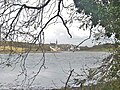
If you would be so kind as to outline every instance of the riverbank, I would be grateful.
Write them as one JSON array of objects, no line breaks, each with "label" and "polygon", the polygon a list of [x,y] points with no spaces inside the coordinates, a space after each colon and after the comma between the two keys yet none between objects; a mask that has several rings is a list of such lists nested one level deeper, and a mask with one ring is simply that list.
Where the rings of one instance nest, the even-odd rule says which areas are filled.
[{"label": "riverbank", "polygon": [[[101,53],[101,51],[105,52],[109,52],[114,50],[114,46],[115,45],[111,44],[95,45],[91,47],[85,46],[79,46],[79,48],[72,48],[71,50],[71,46],[70,44],[58,44],[57,47],[60,49],[58,50],[53,50],[49,47],[53,47],[53,48],[56,47],[56,45],[53,45],[51,46],[51,44],[39,44],[41,45],[36,44],[21,42],[4,41],[3,41],[0,41],[0,53],[23,53],[27,52],[36,53],[41,53],[43,52],[48,53],[52,53],[56,52],[55,53],[67,51],[73,52],[76,51],[74,52],[79,51],[89,51],[91,52],[96,51],[94,52],[100,51]],[[72,45],[74,47],[76,47],[76,45]]]}]

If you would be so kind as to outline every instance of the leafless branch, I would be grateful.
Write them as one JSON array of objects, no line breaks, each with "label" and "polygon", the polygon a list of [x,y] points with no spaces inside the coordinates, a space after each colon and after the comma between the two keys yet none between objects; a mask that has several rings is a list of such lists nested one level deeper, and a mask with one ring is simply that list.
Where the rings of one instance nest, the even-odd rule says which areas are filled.
[{"label": "leafless branch", "polygon": [[67,89],[68,81],[69,83],[70,77],[71,77],[74,70],[73,68],[70,72],[70,73],[65,84],[65,90]]},{"label": "leafless branch", "polygon": [[92,34],[92,29],[90,29],[90,32],[89,37],[80,42],[75,48],[79,47],[80,45],[91,38]]}]

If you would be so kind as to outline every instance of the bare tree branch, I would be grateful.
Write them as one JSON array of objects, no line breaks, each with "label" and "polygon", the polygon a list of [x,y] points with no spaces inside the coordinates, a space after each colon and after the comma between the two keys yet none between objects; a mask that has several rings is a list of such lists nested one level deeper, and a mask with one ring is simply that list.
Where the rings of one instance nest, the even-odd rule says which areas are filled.
[{"label": "bare tree branch", "polygon": [[10,25],[10,28],[8,33],[6,34],[5,38],[7,38],[9,33],[10,33],[10,31],[13,27],[13,24],[14,22],[20,14],[23,8],[23,7],[22,5],[15,17]]},{"label": "bare tree branch", "polygon": [[22,5],[25,7],[23,8],[34,9],[41,10],[43,8],[48,5],[51,0],[46,0],[48,1],[41,6],[39,7],[27,6],[26,4]]},{"label": "bare tree branch", "polygon": [[92,34],[92,29],[90,29],[90,32],[89,37],[80,42],[75,48],[79,47],[80,45],[91,38]]},{"label": "bare tree branch", "polygon": [[65,90],[67,89],[68,81],[69,83],[70,77],[71,77],[74,70],[73,68],[70,72],[70,73],[65,84]]}]

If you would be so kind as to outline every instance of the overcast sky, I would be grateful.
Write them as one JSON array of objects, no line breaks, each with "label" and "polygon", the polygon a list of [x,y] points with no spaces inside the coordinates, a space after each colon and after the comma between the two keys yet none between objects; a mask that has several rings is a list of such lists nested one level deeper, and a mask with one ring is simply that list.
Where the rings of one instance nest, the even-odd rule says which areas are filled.
[{"label": "overcast sky", "polygon": [[[90,29],[89,31],[90,26],[87,30],[78,29],[79,25],[80,27],[81,21],[79,21],[73,20],[73,23],[71,27],[70,28],[68,22],[67,25],[69,28],[70,32],[72,36],[72,38],[70,38],[70,36],[68,34],[66,29],[59,18],[56,20],[60,23],[50,24],[49,27],[46,27],[48,28],[44,30],[45,39],[45,43],[55,43],[56,41],[57,40],[59,44],[73,44],[77,45],[84,40],[89,37],[90,33]],[[44,12],[45,16],[44,14],[43,18],[44,16],[43,20],[44,25],[49,19],[55,15],[56,15],[57,5],[56,6],[57,2],[54,7],[53,3],[55,2],[51,2],[51,4],[45,7],[44,10],[45,14]],[[68,20],[68,18],[70,14],[68,14],[69,10],[68,9],[64,9],[64,7],[61,12],[61,16],[65,19],[63,20]],[[81,46],[93,46],[95,43],[96,42],[92,43],[92,39],[89,40],[84,42]],[[65,0],[64,5],[66,6],[71,4],[72,2],[73,4],[73,0]],[[82,14],[77,14],[78,17],[82,16],[80,15],[86,16]],[[40,29],[41,28],[38,28],[38,33]],[[89,22],[89,18],[87,18],[88,20]],[[52,11],[52,15],[51,13]],[[51,21],[50,23],[52,23]],[[53,6],[50,6],[51,5]],[[74,8],[75,10],[75,7]]]},{"label": "overcast sky", "polygon": [[[71,39],[67,32],[65,27],[61,24],[56,24],[58,25],[52,25],[46,30],[45,31],[45,43],[49,43],[52,42],[53,43],[57,40],[59,44],[79,44],[82,40],[86,39],[89,35],[89,30],[85,31],[81,30],[78,30],[78,28],[74,26],[69,28],[70,29],[70,33],[71,33],[73,37]],[[91,47],[92,44],[90,39],[88,42],[87,40],[84,44],[83,42],[83,45],[90,45]]]},{"label": "overcast sky", "polygon": [[[45,33],[45,43],[51,43],[52,42],[53,43],[57,40],[59,44],[76,44],[76,45],[80,43],[82,41],[88,37],[89,37],[89,30],[84,31],[82,30],[78,30],[78,26],[81,24],[78,22],[74,22],[72,26],[70,28],[69,26],[70,32],[71,33],[73,37],[71,39],[67,32],[65,27],[64,27],[62,23],[57,24],[53,25],[55,24],[49,26],[49,28],[48,28],[44,31]],[[89,40],[85,42],[81,45],[89,46],[93,45],[91,40]],[[63,9],[62,13],[64,16],[62,17],[67,18],[68,17],[68,13],[67,15],[66,10]],[[67,0],[67,1],[66,5],[67,4],[73,3],[73,0]]]}]

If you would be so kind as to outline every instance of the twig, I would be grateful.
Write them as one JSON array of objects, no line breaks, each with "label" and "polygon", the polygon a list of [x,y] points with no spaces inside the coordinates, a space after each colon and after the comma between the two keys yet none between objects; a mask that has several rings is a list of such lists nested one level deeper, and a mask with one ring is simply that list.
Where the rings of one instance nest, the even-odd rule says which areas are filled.
[{"label": "twig", "polygon": [[72,74],[74,70],[73,68],[72,70],[71,70],[66,82],[65,86],[65,90],[66,90],[68,83]]},{"label": "twig", "polygon": [[90,33],[88,37],[88,38],[85,39],[78,44],[75,48],[79,47],[80,45],[91,38],[92,34],[92,30],[90,28]]}]

